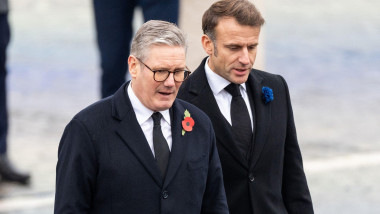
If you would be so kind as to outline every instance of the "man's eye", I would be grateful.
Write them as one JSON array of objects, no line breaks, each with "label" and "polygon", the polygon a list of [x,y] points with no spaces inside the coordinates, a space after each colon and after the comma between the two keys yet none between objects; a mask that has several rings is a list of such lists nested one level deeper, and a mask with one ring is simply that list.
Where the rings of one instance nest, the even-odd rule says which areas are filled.
[{"label": "man's eye", "polygon": [[169,71],[163,70],[156,70],[157,73],[167,73]]}]

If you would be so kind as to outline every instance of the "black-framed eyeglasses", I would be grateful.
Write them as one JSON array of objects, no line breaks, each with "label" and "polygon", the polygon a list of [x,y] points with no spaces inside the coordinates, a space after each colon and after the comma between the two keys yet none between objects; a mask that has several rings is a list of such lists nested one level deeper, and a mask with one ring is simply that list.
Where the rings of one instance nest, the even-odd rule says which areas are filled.
[{"label": "black-framed eyeglasses", "polygon": [[155,81],[160,82],[164,82],[170,75],[170,73],[173,73],[174,80],[177,82],[182,82],[188,78],[191,72],[189,71],[187,67],[184,67],[187,69],[171,71],[167,70],[153,70],[139,59],[140,58],[137,58],[144,66],[154,73],[153,77]]}]

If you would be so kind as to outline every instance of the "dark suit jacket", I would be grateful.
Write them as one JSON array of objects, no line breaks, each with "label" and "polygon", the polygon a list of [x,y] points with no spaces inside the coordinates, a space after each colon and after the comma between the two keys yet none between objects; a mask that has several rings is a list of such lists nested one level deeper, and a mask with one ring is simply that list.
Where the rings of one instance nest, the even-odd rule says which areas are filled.
[{"label": "dark suit jacket", "polygon": [[[113,96],[100,101],[88,107],[76,115],[66,127],[59,146],[58,155],[56,182],[55,213],[93,213],[114,214],[118,213],[139,214],[173,214],[186,213],[190,214],[209,213],[228,213],[223,183],[221,167],[217,151],[214,133],[211,122],[205,114],[194,106],[181,100],[176,100],[171,108],[172,122],[172,138],[173,142],[167,172],[166,179],[162,181],[159,169],[149,146],[137,120],[125,88],[129,84],[124,84]],[[182,123],[186,108],[190,113],[195,122],[192,132],[187,132],[182,136]]]},{"label": "dark suit jacket", "polygon": [[[248,79],[247,84],[252,95],[251,106],[255,115],[253,147],[249,163],[243,160],[242,156],[235,145],[231,126],[221,113],[208,83],[204,69],[205,59],[189,78],[182,85],[177,97],[193,104],[205,112],[210,118],[214,126],[219,154],[221,160],[228,204],[231,214],[268,214],[297,213],[304,214],[313,213],[312,203],[303,168],[302,159],[297,139],[289,93],[285,80],[280,76],[253,69]],[[274,98],[272,102],[265,104],[262,99],[262,86],[273,88]]]}]

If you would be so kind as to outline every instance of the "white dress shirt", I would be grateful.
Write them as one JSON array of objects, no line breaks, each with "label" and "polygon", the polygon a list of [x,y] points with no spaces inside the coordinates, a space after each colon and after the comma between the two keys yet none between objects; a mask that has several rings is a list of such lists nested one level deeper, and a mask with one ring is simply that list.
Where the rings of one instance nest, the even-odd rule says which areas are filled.
[{"label": "white dress shirt", "polygon": [[[225,117],[230,124],[232,124],[231,119],[231,115],[230,111],[231,109],[231,105],[232,95],[225,90],[223,89],[227,86],[231,83],[231,82],[225,79],[214,72],[211,69],[208,65],[208,63],[209,59],[207,59],[204,67],[207,79],[211,89],[213,93],[219,108],[224,117]],[[251,126],[253,130],[253,124],[251,107],[250,104],[245,83],[244,83],[239,87],[242,96],[247,106],[251,122]]]},{"label": "white dress shirt", "polygon": [[[152,117],[151,117],[154,112],[143,105],[132,90],[131,84],[129,84],[127,91],[129,97],[137,119],[140,126],[148,142],[150,148],[154,156],[155,156],[154,148],[153,143],[153,125],[154,125]],[[161,119],[161,128],[164,136],[168,144],[169,150],[171,151],[172,146],[172,142],[171,123],[169,109],[162,111],[159,112],[161,113],[163,117]]]}]

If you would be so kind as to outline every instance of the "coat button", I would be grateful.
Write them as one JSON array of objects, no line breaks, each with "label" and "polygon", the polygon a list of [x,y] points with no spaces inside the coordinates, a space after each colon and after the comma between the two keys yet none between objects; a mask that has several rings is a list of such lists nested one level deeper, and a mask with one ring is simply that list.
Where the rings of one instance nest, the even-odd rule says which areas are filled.
[{"label": "coat button", "polygon": [[163,199],[167,199],[169,195],[168,194],[168,190],[167,192],[166,190],[162,192],[162,195]]},{"label": "coat button", "polygon": [[249,179],[252,183],[254,181],[254,177],[253,173],[250,173],[249,175]]}]

